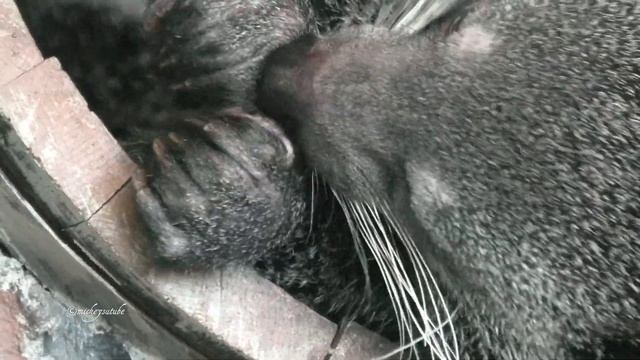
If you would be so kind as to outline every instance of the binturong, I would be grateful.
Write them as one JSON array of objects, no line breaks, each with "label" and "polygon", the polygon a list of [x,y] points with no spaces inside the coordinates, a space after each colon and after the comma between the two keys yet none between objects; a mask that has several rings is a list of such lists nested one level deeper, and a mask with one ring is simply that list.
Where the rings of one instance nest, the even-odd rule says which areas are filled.
[{"label": "binturong", "polygon": [[613,344],[626,343],[637,347],[640,340],[640,5],[637,1],[434,1],[424,1],[420,14],[436,14],[414,27],[419,18],[389,23],[393,26],[352,26],[322,37],[308,35],[275,51],[267,57],[257,91],[259,108],[282,124],[309,167],[313,169],[332,187],[357,235],[356,240],[371,249],[386,279],[406,345],[428,344],[437,359],[569,359],[616,356]]},{"label": "binturong", "polygon": [[355,320],[401,343],[386,359],[402,353],[402,358],[529,360],[628,359],[640,355],[640,12],[638,0],[130,0],[17,0],[33,34],[46,56],[56,55],[94,110],[145,170],[134,177],[139,209],[151,235],[150,250],[158,264],[195,270],[247,264],[332,321]]}]

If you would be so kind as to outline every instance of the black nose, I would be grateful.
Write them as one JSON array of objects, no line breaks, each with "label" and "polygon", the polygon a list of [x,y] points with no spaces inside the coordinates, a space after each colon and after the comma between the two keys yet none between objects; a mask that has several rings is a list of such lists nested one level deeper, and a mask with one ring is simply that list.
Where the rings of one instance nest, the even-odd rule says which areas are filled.
[{"label": "black nose", "polygon": [[296,124],[286,123],[299,118],[313,105],[313,93],[312,89],[313,75],[316,65],[311,51],[318,40],[314,35],[306,35],[275,50],[266,57],[257,85],[257,106],[267,115],[278,121],[286,128]]}]

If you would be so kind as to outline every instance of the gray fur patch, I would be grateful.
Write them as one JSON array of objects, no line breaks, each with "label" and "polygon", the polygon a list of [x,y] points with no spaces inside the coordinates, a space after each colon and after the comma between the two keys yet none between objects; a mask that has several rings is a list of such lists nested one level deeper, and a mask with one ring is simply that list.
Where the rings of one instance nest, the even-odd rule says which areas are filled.
[{"label": "gray fur patch", "polygon": [[[433,212],[444,207],[451,206],[455,206],[457,197],[455,193],[443,179],[425,163],[409,162],[405,165],[407,180],[410,190],[410,203],[412,209],[421,220],[430,223]],[[422,224],[426,226],[429,224]]]}]

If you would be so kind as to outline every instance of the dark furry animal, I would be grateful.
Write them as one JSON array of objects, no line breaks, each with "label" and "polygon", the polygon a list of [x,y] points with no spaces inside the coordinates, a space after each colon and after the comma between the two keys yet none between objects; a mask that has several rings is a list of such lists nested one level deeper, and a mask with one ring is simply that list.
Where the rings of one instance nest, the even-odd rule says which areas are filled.
[{"label": "dark furry animal", "polygon": [[[292,2],[255,2],[248,8],[231,1],[226,9],[220,1],[127,1],[119,3],[97,0],[34,1],[22,0],[17,3],[44,56],[57,56],[88,102],[134,159],[149,171],[134,182],[141,187],[139,198],[155,242],[149,248],[160,265],[184,268],[222,267],[232,264],[247,264],[322,314],[337,322],[352,318],[393,338],[397,334],[383,281],[377,281],[375,269],[365,278],[344,218],[332,197],[293,154],[290,141],[272,120],[256,113],[252,114],[255,83],[245,79],[258,77],[260,60],[272,50],[313,28],[341,22],[340,8],[324,7],[326,15],[316,18],[309,8],[290,10],[295,16],[290,27],[281,19],[270,20],[278,14],[274,6],[290,6]],[[261,17],[254,22],[249,21],[248,14]],[[254,34],[252,25],[262,28]],[[272,31],[280,25],[281,32]]]},{"label": "dark furry animal", "polygon": [[640,49],[640,5],[637,1],[559,2],[532,4],[521,0],[468,3],[465,15],[452,34],[439,27],[436,36],[402,36],[384,31],[350,30],[319,39],[305,38],[279,49],[267,58],[259,102],[267,114],[282,120],[307,162],[339,193],[354,204],[363,203],[384,211],[408,233],[470,324],[479,331],[466,340],[483,354],[503,359],[572,359],[571,350],[597,348],[604,339],[640,340]]},{"label": "dark furry animal", "polygon": [[[154,139],[153,154],[138,155],[155,176],[137,178],[141,209],[156,237],[155,251],[160,259],[182,266],[221,266],[231,261],[248,263],[325,314],[365,316],[379,314],[376,325],[402,332],[406,343],[423,336],[438,358],[536,359],[633,358],[640,343],[640,146],[640,67],[640,23],[638,1],[607,0],[590,2],[464,1],[346,1],[260,0],[244,2],[156,0],[140,15],[109,23],[134,27],[126,36],[137,48],[118,57],[108,76],[122,80],[135,73],[135,85],[119,81],[110,85],[130,90],[126,107],[108,93],[94,102],[112,128],[140,139]],[[314,169],[335,192],[347,217],[330,214],[331,196],[321,196],[308,169]],[[105,74],[86,71],[86,65],[69,66],[78,83],[91,84],[105,79]],[[386,323],[393,308],[380,293],[388,285],[399,322],[397,330]],[[351,241],[345,220],[356,235],[355,252]],[[66,23],[55,15],[43,23]],[[361,298],[362,288],[371,288],[369,297]],[[52,53],[64,53],[63,46],[53,46]],[[61,39],[81,37],[68,31]],[[97,11],[103,18],[113,7]],[[370,276],[360,276],[362,264]]]}]

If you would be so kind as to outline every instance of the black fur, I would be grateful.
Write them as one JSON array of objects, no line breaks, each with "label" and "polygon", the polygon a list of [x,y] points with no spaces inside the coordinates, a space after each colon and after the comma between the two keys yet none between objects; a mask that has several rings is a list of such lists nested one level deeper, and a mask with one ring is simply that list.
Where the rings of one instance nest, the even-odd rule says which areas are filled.
[{"label": "black fur", "polygon": [[[18,2],[24,17],[45,56],[57,56],[96,113],[115,134],[125,148],[146,170],[135,177],[141,211],[154,240],[149,249],[160,265],[184,268],[221,267],[238,263],[252,266],[261,274],[334,321],[355,317],[359,322],[394,337],[393,314],[382,282],[365,278],[342,214],[327,190],[307,172],[291,151],[289,141],[271,119],[239,109],[250,110],[255,83],[248,80],[256,77],[261,58],[271,50],[316,26],[309,9],[291,8],[293,1],[265,1],[254,14],[230,6],[225,16],[220,15],[221,8],[207,8],[213,1],[154,1],[142,12],[124,13],[121,7],[99,1],[90,3],[79,1],[51,2],[24,0]],[[275,7],[285,7],[294,15],[288,28],[285,18],[273,21]],[[250,29],[256,22],[241,22],[249,14],[256,16],[263,33],[256,34]],[[234,55],[235,38],[247,37]],[[272,21],[285,27],[284,32],[273,32]],[[229,69],[228,62],[241,64]],[[217,37],[222,26],[224,37]]]},{"label": "black fur", "polygon": [[640,6],[636,1],[556,2],[533,4],[519,1],[474,2],[456,32],[443,36],[405,36],[366,29],[351,29],[316,41],[306,38],[277,50],[268,57],[258,102],[267,113],[283,121],[308,162],[334,188],[353,200],[389,204],[393,215],[411,233],[431,267],[437,269],[439,279],[464,313],[458,326],[468,326],[463,352],[505,359],[570,359],[574,350],[603,351],[602,343],[612,339],[638,343],[640,336],[640,70]]},{"label": "black fur", "polygon": [[[640,229],[639,74],[640,9],[636,1],[601,0],[593,2],[451,1],[451,10],[419,34],[409,36],[357,24],[375,22],[379,1],[342,1],[264,0],[245,3],[207,0],[156,0],[147,7],[146,13],[122,13],[122,7],[71,2],[43,4],[22,0],[21,6],[41,47],[60,58],[91,104],[149,171],[136,177],[141,210],[156,237],[154,252],[162,261],[181,266],[223,266],[231,262],[247,263],[321,312],[334,318],[357,313],[362,321],[394,331],[388,323],[392,312],[377,273],[372,273],[372,296],[362,298],[366,283],[343,217],[328,192],[320,191],[309,170],[314,168],[331,187],[352,200],[385,202],[415,240],[458,312],[456,319],[465,358],[530,359],[572,359],[600,356],[633,356],[640,340]],[[293,140],[296,155],[291,161],[288,140]],[[274,119],[256,113],[256,104]],[[615,353],[611,344],[630,352]],[[287,131],[281,134],[274,120]]]}]

